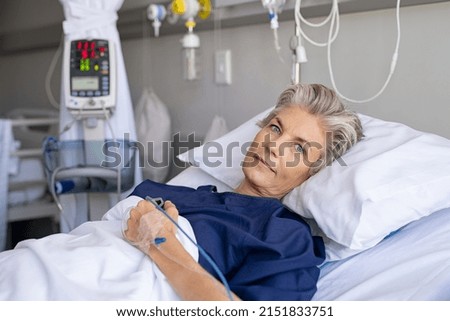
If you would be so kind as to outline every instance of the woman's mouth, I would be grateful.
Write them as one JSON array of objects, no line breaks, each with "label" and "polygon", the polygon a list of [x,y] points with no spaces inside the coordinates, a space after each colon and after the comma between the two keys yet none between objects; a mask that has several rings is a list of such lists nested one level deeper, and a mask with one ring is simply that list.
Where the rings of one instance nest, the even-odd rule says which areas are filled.
[{"label": "woman's mouth", "polygon": [[255,156],[254,157],[261,163],[271,171],[274,173],[276,173],[276,172],[273,167],[270,166],[260,155],[255,153]]}]

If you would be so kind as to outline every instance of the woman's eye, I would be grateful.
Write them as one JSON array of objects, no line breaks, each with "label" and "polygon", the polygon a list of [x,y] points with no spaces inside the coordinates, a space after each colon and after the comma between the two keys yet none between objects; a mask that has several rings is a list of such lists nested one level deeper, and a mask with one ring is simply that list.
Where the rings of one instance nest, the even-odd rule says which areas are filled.
[{"label": "woman's eye", "polygon": [[300,153],[303,153],[304,149],[303,148],[300,144],[295,144],[295,150]]},{"label": "woman's eye", "polygon": [[275,125],[270,125],[271,130],[276,133],[279,134],[281,131],[279,127]]}]

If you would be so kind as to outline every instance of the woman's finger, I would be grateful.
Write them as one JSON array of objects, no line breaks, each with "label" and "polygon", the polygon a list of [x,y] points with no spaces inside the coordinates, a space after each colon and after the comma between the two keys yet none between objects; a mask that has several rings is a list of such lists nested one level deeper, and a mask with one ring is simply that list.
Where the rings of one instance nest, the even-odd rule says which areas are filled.
[{"label": "woman's finger", "polygon": [[139,210],[136,209],[138,208],[132,208],[130,211],[129,220],[138,221],[140,218],[142,214],[141,214]]},{"label": "woman's finger", "polygon": [[139,209],[145,213],[148,212],[153,211],[155,208],[155,206],[150,202],[146,200],[142,200],[138,202],[137,207]]},{"label": "woman's finger", "polygon": [[170,217],[176,221],[178,220],[179,213],[175,205],[170,200],[166,200],[168,201],[165,201],[164,206],[165,211],[170,215]]}]

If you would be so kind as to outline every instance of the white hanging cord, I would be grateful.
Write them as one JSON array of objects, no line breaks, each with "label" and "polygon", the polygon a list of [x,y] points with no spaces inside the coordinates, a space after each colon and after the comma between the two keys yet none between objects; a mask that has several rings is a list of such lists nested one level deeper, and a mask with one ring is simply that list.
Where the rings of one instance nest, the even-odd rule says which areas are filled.
[{"label": "white hanging cord", "polygon": [[[321,27],[328,23],[335,12],[334,11],[334,5],[335,1],[333,0],[332,1],[332,7],[329,14],[326,19],[318,23],[314,23],[310,22],[306,19],[303,16],[299,10],[296,10],[296,18],[299,18],[301,21],[302,22],[310,27],[317,28],[317,27]],[[300,10],[301,5],[301,0],[298,0],[296,3],[296,7],[298,4],[298,6]]]},{"label": "white hanging cord", "polygon": [[62,35],[60,41],[59,45],[55,53],[54,54],[49,67],[46,74],[45,83],[45,87],[46,93],[50,103],[54,108],[59,109],[60,109],[60,103],[56,101],[51,89],[51,79],[53,75],[55,67],[59,57],[61,54],[64,41],[64,35]]},{"label": "white hanging cord", "polygon": [[[326,19],[318,23],[312,23],[305,19],[301,13],[301,0],[296,0],[295,7],[295,21],[298,32],[306,40],[312,44],[318,47],[324,47],[328,45],[330,41],[330,39],[326,42],[323,43],[312,40],[304,31],[301,27],[302,22],[309,26],[314,28],[318,28],[323,26],[331,20],[336,18],[336,28],[334,29],[334,33],[331,39],[331,43],[336,39],[339,32],[339,19],[338,0],[332,0],[332,7],[329,14]],[[330,29],[335,25],[333,24]]]},{"label": "white hanging cord", "polygon": [[350,102],[360,104],[369,102],[373,100],[382,94],[388,85],[395,70],[398,58],[398,54],[400,42],[401,33],[400,26],[400,0],[397,0],[396,11],[397,35],[397,39],[395,49],[392,57],[389,74],[384,84],[380,90],[376,94],[369,98],[361,100],[357,100],[349,98],[340,93],[336,85],[333,73],[331,61],[331,36],[335,18],[335,16],[332,17],[331,22],[328,39],[327,54],[328,64],[330,76],[333,88],[340,97]]},{"label": "white hanging cord", "polygon": [[78,110],[77,115],[70,113],[71,118],[72,116],[72,120],[71,122],[66,124],[63,129],[59,132],[58,136],[61,137],[61,136],[72,128],[74,124],[83,119],[82,114],[88,102],[85,102]]}]

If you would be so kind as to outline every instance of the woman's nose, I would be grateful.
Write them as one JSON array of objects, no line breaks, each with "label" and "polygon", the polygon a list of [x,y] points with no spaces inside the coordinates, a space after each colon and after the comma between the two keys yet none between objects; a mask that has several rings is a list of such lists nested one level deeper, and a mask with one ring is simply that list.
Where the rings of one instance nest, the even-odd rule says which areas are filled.
[{"label": "woman's nose", "polygon": [[280,146],[281,140],[278,136],[277,138],[272,137],[268,143],[266,145],[266,152],[271,155],[271,156],[276,157],[280,156]]}]

